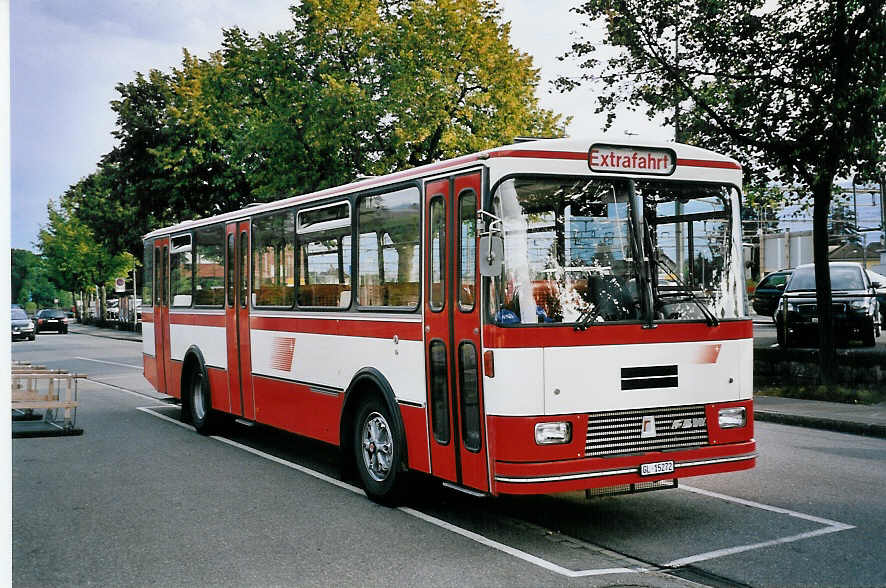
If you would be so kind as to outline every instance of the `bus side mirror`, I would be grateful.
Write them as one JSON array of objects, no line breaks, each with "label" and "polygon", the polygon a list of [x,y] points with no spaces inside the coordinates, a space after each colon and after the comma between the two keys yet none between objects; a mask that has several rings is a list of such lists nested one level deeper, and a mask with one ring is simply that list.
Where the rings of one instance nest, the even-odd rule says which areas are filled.
[{"label": "bus side mirror", "polygon": [[480,237],[479,242],[479,251],[478,259],[479,269],[481,276],[494,277],[501,275],[504,249],[502,237],[497,235],[488,235]]}]

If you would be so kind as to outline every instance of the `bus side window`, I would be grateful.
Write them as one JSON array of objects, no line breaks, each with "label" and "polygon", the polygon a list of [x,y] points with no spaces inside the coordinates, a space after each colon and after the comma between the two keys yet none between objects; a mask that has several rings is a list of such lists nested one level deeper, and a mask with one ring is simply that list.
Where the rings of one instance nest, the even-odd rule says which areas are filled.
[{"label": "bus side window", "polygon": [[362,197],[359,202],[358,219],[359,240],[358,275],[358,304],[362,307],[398,307],[402,309],[417,310],[419,297],[420,211],[420,194],[418,188],[410,187],[392,192]]}]

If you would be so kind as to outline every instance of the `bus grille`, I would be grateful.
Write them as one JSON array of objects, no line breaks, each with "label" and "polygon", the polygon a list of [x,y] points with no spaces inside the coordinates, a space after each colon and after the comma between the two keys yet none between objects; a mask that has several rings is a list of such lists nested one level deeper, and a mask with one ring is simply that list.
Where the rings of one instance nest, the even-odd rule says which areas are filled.
[{"label": "bus grille", "polygon": [[[632,454],[675,449],[686,449],[708,445],[708,437],[704,404],[693,406],[667,407],[592,413],[588,415],[588,424],[585,455],[591,457]],[[641,437],[645,416],[649,422],[649,416],[654,419],[656,436]]]}]

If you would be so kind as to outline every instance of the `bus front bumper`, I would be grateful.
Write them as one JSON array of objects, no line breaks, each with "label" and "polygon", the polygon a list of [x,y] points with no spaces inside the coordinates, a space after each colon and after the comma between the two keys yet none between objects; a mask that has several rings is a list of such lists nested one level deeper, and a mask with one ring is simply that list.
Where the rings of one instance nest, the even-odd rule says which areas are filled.
[{"label": "bus front bumper", "polygon": [[[494,462],[493,494],[541,494],[635,485],[639,487],[653,486],[652,483],[694,476],[750,469],[754,467],[756,459],[756,445],[753,439],[747,441],[714,446],[706,446],[683,451],[650,452],[640,455],[600,458],[589,458],[554,462],[532,463]],[[644,475],[643,471],[671,470],[664,473]]]}]

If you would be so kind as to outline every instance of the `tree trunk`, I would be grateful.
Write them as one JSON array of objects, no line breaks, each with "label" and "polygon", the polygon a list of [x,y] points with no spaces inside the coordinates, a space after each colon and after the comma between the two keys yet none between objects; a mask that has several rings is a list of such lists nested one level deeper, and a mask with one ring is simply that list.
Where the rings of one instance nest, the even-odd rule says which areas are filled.
[{"label": "tree trunk", "polygon": [[836,360],[834,340],[831,284],[829,270],[828,247],[828,230],[827,225],[831,201],[833,176],[825,177],[819,176],[812,187],[814,203],[813,218],[813,246],[815,266],[816,296],[819,324],[820,379],[822,384],[827,385],[833,382],[833,376]]},{"label": "tree trunk", "polygon": [[107,318],[107,312],[106,291],[105,287],[105,285],[97,286],[97,295],[99,298],[100,318],[103,323]]}]

